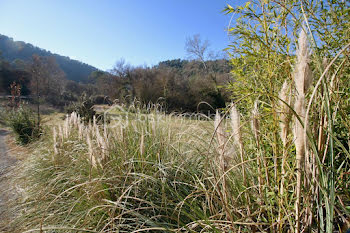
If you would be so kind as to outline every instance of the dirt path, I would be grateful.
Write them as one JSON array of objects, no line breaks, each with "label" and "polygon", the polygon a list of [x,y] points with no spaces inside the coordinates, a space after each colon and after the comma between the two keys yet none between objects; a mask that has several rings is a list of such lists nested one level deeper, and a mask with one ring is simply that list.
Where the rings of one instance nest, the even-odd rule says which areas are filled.
[{"label": "dirt path", "polygon": [[8,220],[7,209],[7,203],[10,199],[12,195],[11,192],[12,189],[7,175],[9,172],[11,168],[15,163],[16,161],[17,160],[9,155],[5,141],[6,136],[9,132],[5,130],[1,129],[0,130],[0,225]]}]

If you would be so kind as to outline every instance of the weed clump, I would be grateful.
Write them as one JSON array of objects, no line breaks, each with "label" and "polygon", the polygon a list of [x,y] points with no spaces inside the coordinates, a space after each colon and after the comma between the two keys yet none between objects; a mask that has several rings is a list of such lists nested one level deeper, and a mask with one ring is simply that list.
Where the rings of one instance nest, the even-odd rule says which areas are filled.
[{"label": "weed clump", "polygon": [[69,114],[73,112],[75,112],[80,116],[82,120],[86,123],[93,121],[94,117],[99,121],[103,121],[103,115],[98,114],[95,110],[94,107],[95,103],[93,99],[94,98],[88,97],[84,94],[83,94],[80,99],[77,103],[74,103],[66,108],[66,112]]},{"label": "weed clump", "polygon": [[8,114],[7,118],[7,122],[8,124],[13,130],[16,133],[18,142],[22,144],[27,144],[39,138],[41,133],[40,127],[39,129],[36,122],[34,114],[31,110],[24,107],[20,107],[17,109],[13,110]]}]

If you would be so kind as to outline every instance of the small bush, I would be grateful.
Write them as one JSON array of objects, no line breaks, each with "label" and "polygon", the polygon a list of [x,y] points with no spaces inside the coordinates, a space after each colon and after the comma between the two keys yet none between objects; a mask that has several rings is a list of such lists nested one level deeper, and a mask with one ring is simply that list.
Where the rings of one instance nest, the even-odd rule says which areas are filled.
[{"label": "small bush", "polygon": [[40,130],[37,126],[35,121],[34,114],[31,110],[27,109],[21,107],[20,109],[14,110],[9,114],[8,119],[8,123],[9,125],[17,135],[17,139],[20,143],[25,144],[27,144],[32,141],[40,137]]},{"label": "small bush", "polygon": [[103,104],[112,105],[112,101],[110,100],[108,96],[100,95],[96,95],[91,97],[93,103],[96,104],[100,104],[98,105]]},{"label": "small bush", "polygon": [[66,108],[66,112],[70,114],[70,113],[75,112],[79,115],[80,115],[83,121],[86,122],[93,121],[94,115],[98,121],[104,120],[103,119],[103,115],[97,113],[93,108],[95,103],[94,103],[93,99],[88,97],[85,95],[83,95],[78,103],[75,103],[71,105]]}]

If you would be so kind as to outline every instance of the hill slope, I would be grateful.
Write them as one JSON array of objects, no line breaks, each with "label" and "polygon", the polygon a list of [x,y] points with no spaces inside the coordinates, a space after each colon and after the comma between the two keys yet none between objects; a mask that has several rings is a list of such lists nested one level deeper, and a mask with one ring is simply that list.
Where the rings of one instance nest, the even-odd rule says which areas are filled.
[{"label": "hill slope", "polygon": [[91,72],[99,70],[92,66],[70,58],[56,54],[51,53],[51,52],[21,41],[15,41],[11,38],[0,34],[0,56],[10,62],[12,62],[18,59],[23,60],[27,62],[31,60],[33,54],[36,54],[40,56],[53,56],[61,68],[66,74],[67,78],[79,82],[87,82],[89,76]]}]

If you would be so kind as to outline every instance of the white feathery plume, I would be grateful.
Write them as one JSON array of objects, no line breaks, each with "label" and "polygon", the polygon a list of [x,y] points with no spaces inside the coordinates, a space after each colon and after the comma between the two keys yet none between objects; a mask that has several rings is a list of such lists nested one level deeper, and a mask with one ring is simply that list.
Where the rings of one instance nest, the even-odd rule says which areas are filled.
[{"label": "white feathery plume", "polygon": [[255,139],[256,140],[258,141],[260,126],[259,125],[259,116],[258,103],[259,102],[255,101],[253,111],[252,109],[251,116],[252,116],[251,121],[251,127],[253,131]]},{"label": "white feathery plume", "polygon": [[75,111],[75,118],[76,124],[77,126],[80,122],[80,117]]},{"label": "white feathery plume", "polygon": [[74,112],[73,112],[69,115],[68,119],[69,117],[68,121],[69,119],[70,124],[74,124]]},{"label": "white feathery plume", "polygon": [[224,131],[221,125],[221,119],[220,115],[218,111],[216,111],[216,113],[214,121],[214,125],[216,132],[218,142],[219,146],[219,153],[221,154],[223,153],[223,149],[225,142],[225,136]]},{"label": "white feathery plume", "polygon": [[108,124],[104,123],[103,134],[104,136],[105,148],[108,152],[109,145],[109,141],[108,132],[107,125]]},{"label": "white feathery plume", "polygon": [[217,151],[218,149],[219,157],[219,163],[221,167],[222,170],[225,171],[228,164],[226,163],[228,163],[227,159],[225,155],[225,150],[226,138],[223,127],[222,128],[221,121],[221,117],[218,111],[216,111],[216,113],[214,121],[214,125],[216,133],[218,144]]},{"label": "white feathery plume", "polygon": [[105,158],[105,154],[107,149],[106,147],[106,143],[104,139],[101,135],[99,131],[99,129],[97,126],[96,130],[96,134],[95,132],[96,138],[96,140],[98,144],[101,149],[102,153],[102,160],[106,159]]},{"label": "white feathery plume", "polygon": [[63,130],[61,125],[59,125],[58,128],[58,134],[61,141],[63,144],[64,137]]},{"label": "white feathery plume", "polygon": [[97,120],[95,114],[93,117],[93,127],[96,131],[97,125]]},{"label": "white feathery plume", "polygon": [[92,142],[89,135],[87,135],[87,142],[88,146],[89,158],[91,165],[96,168],[97,166],[95,157],[93,153],[94,153],[93,150]]},{"label": "white feathery plume", "polygon": [[90,120],[87,128],[87,133],[91,135],[93,137],[95,137],[95,131],[93,125],[93,123],[92,125]]},{"label": "white feathery plume", "polygon": [[295,121],[295,128],[294,130],[295,144],[297,152],[297,159],[303,160],[305,152],[305,148],[300,148],[305,146],[306,144],[304,136],[304,131],[303,127],[301,123],[304,123],[305,119],[305,94],[307,90],[310,86],[312,82],[312,75],[311,70],[308,64],[310,55],[308,50],[307,43],[307,37],[305,31],[301,30],[298,42],[299,47],[297,53],[297,60],[294,75],[294,81],[298,92],[296,98],[295,106],[295,110],[301,121],[300,123],[297,118]]},{"label": "white feathery plume", "polygon": [[57,143],[57,138],[56,140],[57,136],[56,127],[53,127],[53,139],[54,153],[55,155],[58,154]]},{"label": "white feathery plume", "polygon": [[68,138],[69,134],[69,115],[66,115],[66,118],[64,124],[64,128],[63,129],[65,138]]},{"label": "white feathery plume", "polygon": [[84,129],[84,125],[80,122],[78,122],[78,134],[79,140],[82,140],[83,136]]},{"label": "white feathery plume", "polygon": [[302,94],[304,95],[306,91],[310,86],[312,83],[312,75],[311,70],[309,66],[310,54],[308,49],[307,36],[305,31],[301,30],[298,40],[298,48],[296,53],[297,57],[296,66],[295,65],[294,75],[294,79],[296,87],[298,94]]},{"label": "white feathery plume", "polygon": [[124,142],[124,133],[123,126],[120,126],[120,136],[122,141]]},{"label": "white feathery plume", "polygon": [[79,114],[77,118],[78,123],[81,123],[81,118]]},{"label": "white feathery plume", "polygon": [[74,113],[74,119],[73,123],[74,121],[74,126],[77,126],[79,122],[78,119],[78,114],[76,112],[72,112]]},{"label": "white feathery plume", "polygon": [[288,92],[290,92],[289,90],[287,81],[285,81],[282,86],[281,90],[279,94],[279,108],[280,114],[279,112],[280,124],[280,130],[281,128],[280,136],[282,140],[284,147],[286,144],[289,131],[290,111],[290,109],[288,105],[290,105],[290,96]]},{"label": "white feathery plume", "polygon": [[97,140],[98,146],[102,147],[100,146],[102,146],[102,142],[103,140],[99,130],[99,128],[95,128],[96,142]]},{"label": "white feathery plume", "polygon": [[154,118],[152,118],[152,122],[151,120],[153,134],[156,135],[156,123]]},{"label": "white feathery plume", "polygon": [[242,173],[244,184],[246,181],[245,176],[244,157],[244,150],[241,132],[240,115],[235,105],[233,104],[232,103],[230,114],[231,120],[231,124],[233,131],[233,137],[236,145],[239,149],[240,157],[241,157],[242,169]]},{"label": "white feathery plume", "polygon": [[105,140],[108,140],[108,134],[107,125],[108,124],[104,123],[103,128],[103,133]]},{"label": "white feathery plume", "polygon": [[230,113],[231,120],[231,124],[233,131],[233,137],[236,145],[241,151],[243,148],[243,146],[241,133],[240,126],[241,128],[240,121],[240,115],[235,105],[232,104],[231,110]]},{"label": "white feathery plume", "polygon": [[295,122],[294,136],[295,138],[294,142],[296,149],[296,164],[297,174],[296,197],[296,203],[295,201],[296,209],[295,216],[296,220],[296,224],[295,231],[300,233],[300,211],[302,176],[302,167],[305,162],[306,144],[306,137],[304,137],[304,127],[307,127],[307,125],[302,126],[305,122],[305,94],[307,90],[310,86],[312,82],[312,75],[311,70],[308,63],[309,61],[309,56],[310,56],[307,44],[307,36],[304,30],[301,30],[298,41],[297,59],[294,74],[294,80],[296,87],[298,93],[297,94],[294,108],[296,113],[300,117],[300,122],[296,117]]}]

